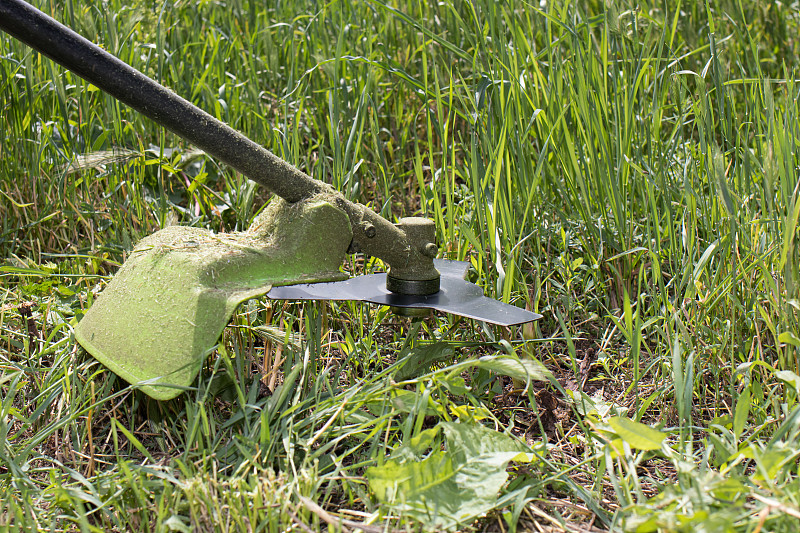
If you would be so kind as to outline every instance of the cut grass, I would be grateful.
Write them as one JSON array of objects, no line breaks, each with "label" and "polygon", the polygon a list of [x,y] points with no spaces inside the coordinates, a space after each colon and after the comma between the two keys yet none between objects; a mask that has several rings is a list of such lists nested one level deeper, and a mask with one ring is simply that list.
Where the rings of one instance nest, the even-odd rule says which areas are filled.
[{"label": "cut grass", "polygon": [[[340,2],[315,7],[287,1],[272,9],[242,1],[163,4],[110,2],[40,2],[36,5],[304,170],[391,218],[422,213],[436,220],[439,244],[449,258],[469,260],[486,293],[547,315],[532,328],[509,331],[444,316],[413,323],[362,304],[280,304],[254,300],[241,308],[192,390],[175,401],[156,403],[102,368],[75,344],[70,330],[139,238],[173,222],[229,231],[245,227],[267,199],[267,193],[5,35],[0,35],[0,355],[0,525],[55,530],[267,530],[370,527],[425,530],[400,509],[380,507],[364,473],[402,452],[442,421],[479,419],[532,445],[538,460],[515,466],[491,513],[474,524],[477,529],[589,529],[794,531],[800,507],[796,457],[800,451],[800,343],[797,227],[800,130],[796,63],[800,18],[795,4],[683,1],[677,7],[655,4],[443,2],[431,4]],[[410,348],[447,341],[459,360],[502,353],[542,360],[556,378],[530,386],[489,369],[445,360],[399,384],[394,381]],[[617,415],[654,426],[668,435],[660,449],[646,450],[614,420]],[[352,272],[373,268],[353,257]]]}]

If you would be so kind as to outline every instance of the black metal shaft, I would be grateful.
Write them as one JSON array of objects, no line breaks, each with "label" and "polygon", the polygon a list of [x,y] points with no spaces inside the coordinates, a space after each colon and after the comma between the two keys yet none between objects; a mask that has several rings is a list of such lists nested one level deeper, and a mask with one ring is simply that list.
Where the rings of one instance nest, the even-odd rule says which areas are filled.
[{"label": "black metal shaft", "polygon": [[0,0],[0,28],[156,122],[290,202],[296,202],[323,190],[323,184],[307,175],[241,134],[55,20],[21,0]]},{"label": "black metal shaft", "polygon": [[392,291],[410,294],[430,294],[439,291],[439,273],[433,265],[435,229],[430,221],[410,218],[396,226],[363,205],[351,202],[328,185],[312,178],[166,88],[22,0],[0,0],[0,29],[52,59],[122,102],[135,109],[291,203],[310,198],[319,193],[326,193],[328,200],[344,210],[350,219],[353,236],[352,247],[383,260],[390,266],[389,277],[393,279]]}]

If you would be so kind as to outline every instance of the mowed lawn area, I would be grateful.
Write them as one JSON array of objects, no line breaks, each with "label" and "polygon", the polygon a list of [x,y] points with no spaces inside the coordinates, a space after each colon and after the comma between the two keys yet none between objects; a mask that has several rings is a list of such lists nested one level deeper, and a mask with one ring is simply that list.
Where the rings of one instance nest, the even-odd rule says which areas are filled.
[{"label": "mowed lawn area", "polygon": [[[411,215],[435,220],[440,257],[470,262],[468,277],[492,297],[544,316],[524,326],[502,327],[443,313],[411,318],[368,303],[252,299],[239,307],[190,388],[173,400],[157,402],[104,367],[76,342],[73,330],[141,238],[172,225],[241,232],[273,199],[268,191],[4,33],[0,33],[0,531],[469,531],[796,532],[800,523],[800,100],[800,5],[797,0],[551,1],[279,1],[33,0],[37,7],[312,176],[393,221]],[[351,276],[383,271],[381,260],[351,253],[341,269]]]}]

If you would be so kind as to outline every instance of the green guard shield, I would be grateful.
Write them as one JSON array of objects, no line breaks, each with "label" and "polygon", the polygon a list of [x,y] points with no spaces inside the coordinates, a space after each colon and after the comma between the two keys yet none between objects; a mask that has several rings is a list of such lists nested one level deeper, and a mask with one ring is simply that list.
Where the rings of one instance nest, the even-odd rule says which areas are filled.
[{"label": "green guard shield", "polygon": [[193,383],[206,358],[212,351],[238,305],[247,300],[265,294],[272,286],[337,280],[347,277],[338,271],[352,237],[350,222],[346,213],[321,197],[293,204],[275,201],[260,214],[245,233],[217,234],[205,229],[176,226],[168,227],[140,241],[125,263],[76,327],[75,338],[92,355],[112,371],[153,398],[163,400],[174,398]]}]

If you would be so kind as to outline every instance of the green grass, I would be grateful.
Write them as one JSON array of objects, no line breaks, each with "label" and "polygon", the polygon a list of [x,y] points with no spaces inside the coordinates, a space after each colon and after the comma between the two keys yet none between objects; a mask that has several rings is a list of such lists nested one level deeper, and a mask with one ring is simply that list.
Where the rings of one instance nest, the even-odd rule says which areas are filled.
[{"label": "green grass", "polygon": [[[796,52],[800,45],[799,4],[692,0],[658,3],[444,1],[439,3],[281,2],[275,9],[242,0],[163,3],[67,0],[36,5],[292,163],[390,218],[420,214],[436,220],[440,247],[448,258],[469,260],[486,294],[546,315],[532,327],[504,330],[445,315],[415,322],[363,304],[298,304],[253,300],[239,310],[191,391],[173,401],[156,403],[106,370],[75,344],[71,329],[139,238],[172,223],[230,231],[243,229],[268,200],[268,193],[4,34],[0,36],[0,511],[0,528],[61,531],[322,530],[430,530],[438,517],[413,506],[423,487],[402,484],[407,500],[389,506],[376,488],[379,469],[429,469],[439,457],[457,467],[474,458],[448,424],[478,432],[482,426],[514,437],[530,456],[508,463],[509,478],[464,516],[460,529],[687,531],[794,531],[800,515],[800,267],[797,241],[800,206],[800,90]],[[456,488],[464,493],[487,485],[477,468]],[[355,256],[344,267],[353,273],[373,267]],[[543,379],[525,382],[525,369]]]}]

